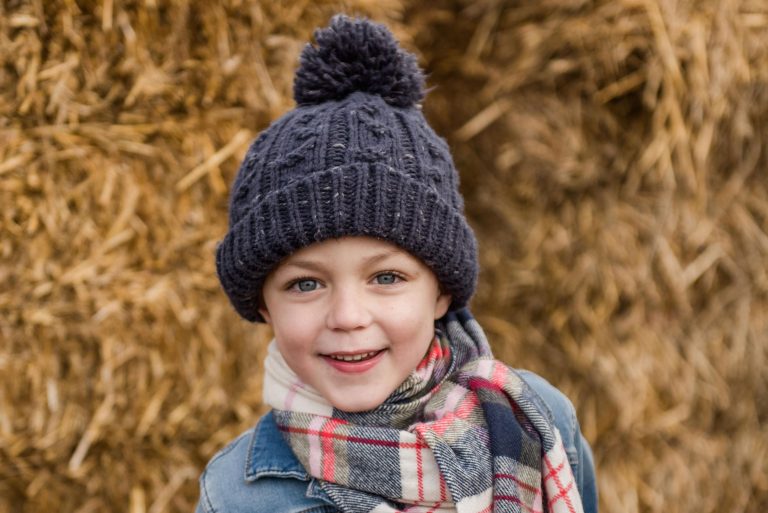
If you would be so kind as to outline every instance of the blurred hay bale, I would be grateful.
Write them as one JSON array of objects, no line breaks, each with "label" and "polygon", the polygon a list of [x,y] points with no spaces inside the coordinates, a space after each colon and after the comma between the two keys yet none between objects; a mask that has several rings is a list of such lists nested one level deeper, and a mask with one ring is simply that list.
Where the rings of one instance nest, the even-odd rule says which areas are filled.
[{"label": "blurred hay bale", "polygon": [[481,239],[483,274],[474,309],[506,362],[539,371],[571,395],[596,453],[603,511],[763,511],[768,505],[768,402],[765,398],[768,324],[768,189],[765,178],[768,107],[768,10],[762,1],[560,0],[526,3],[484,0],[305,2],[145,2],[131,5],[107,0],[99,2],[17,2],[0,5],[0,203],[0,381],[0,511],[191,511],[197,496],[196,478],[206,460],[229,439],[252,424],[260,412],[260,365],[268,332],[238,320],[218,287],[213,262],[215,244],[225,232],[227,190],[248,140],[291,106],[290,91],[296,56],[312,30],[341,8],[389,22],[401,38],[422,53],[434,87],[425,108],[439,132],[449,137],[461,170],[468,211]]},{"label": "blurred hay bale", "polygon": [[215,275],[213,251],[226,229],[228,188],[249,140],[292,105],[291,86],[297,56],[313,27],[324,25],[331,14],[341,9],[393,21],[402,9],[398,0],[294,3],[264,2],[104,2],[13,2],[0,5],[0,199],[0,256],[0,511],[127,511],[133,512],[192,511],[197,497],[197,478],[205,461],[231,438],[252,424],[260,413],[260,368],[267,332],[239,321],[221,292]]},{"label": "blurred hay bale", "polygon": [[470,213],[481,239],[482,275],[474,309],[494,339],[498,355],[512,364],[535,369],[568,392],[576,402],[585,433],[595,446],[604,511],[763,511],[768,505],[768,415],[766,365],[768,361],[768,187],[765,177],[768,110],[768,4],[730,1],[644,1],[592,2],[557,0],[525,4],[489,1],[444,1],[426,8],[414,5],[405,17],[417,27],[416,45],[423,49],[435,89],[426,108],[456,152]]}]

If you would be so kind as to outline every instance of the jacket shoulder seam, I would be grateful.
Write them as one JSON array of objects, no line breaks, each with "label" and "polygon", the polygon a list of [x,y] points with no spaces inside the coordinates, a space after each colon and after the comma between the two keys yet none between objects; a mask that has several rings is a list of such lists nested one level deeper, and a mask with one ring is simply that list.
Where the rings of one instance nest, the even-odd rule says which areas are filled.
[{"label": "jacket shoulder seam", "polygon": [[207,468],[202,474],[199,481],[200,483],[200,500],[206,513],[216,513],[216,509],[213,505],[208,492],[206,480],[207,476]]}]

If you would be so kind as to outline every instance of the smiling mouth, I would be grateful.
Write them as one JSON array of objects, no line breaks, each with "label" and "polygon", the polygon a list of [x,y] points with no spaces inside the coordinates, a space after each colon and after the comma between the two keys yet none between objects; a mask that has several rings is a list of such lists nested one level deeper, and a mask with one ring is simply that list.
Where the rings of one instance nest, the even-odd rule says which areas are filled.
[{"label": "smiling mouth", "polygon": [[370,351],[370,352],[354,354],[352,355],[331,354],[325,355],[334,360],[344,362],[359,362],[371,359],[380,353],[382,351]]}]

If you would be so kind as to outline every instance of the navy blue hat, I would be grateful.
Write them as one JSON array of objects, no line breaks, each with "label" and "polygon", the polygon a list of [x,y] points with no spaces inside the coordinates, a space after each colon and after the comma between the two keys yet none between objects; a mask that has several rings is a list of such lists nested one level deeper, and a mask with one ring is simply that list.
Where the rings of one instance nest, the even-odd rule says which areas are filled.
[{"label": "navy blue hat", "polygon": [[251,144],[232,187],[228,232],[217,248],[216,263],[220,282],[236,310],[247,320],[260,322],[261,289],[265,278],[286,256],[312,243],[344,236],[371,236],[396,244],[422,260],[434,272],[444,291],[452,296],[451,310],[465,306],[474,292],[478,273],[476,238],[464,215],[463,200],[458,190],[458,177],[447,144],[428,125],[418,103],[424,97],[424,78],[413,55],[402,50],[387,28],[371,21],[338,15],[332,19],[329,27],[315,31],[317,46],[307,45],[303,51],[294,83],[294,97],[298,106],[274,122]]}]

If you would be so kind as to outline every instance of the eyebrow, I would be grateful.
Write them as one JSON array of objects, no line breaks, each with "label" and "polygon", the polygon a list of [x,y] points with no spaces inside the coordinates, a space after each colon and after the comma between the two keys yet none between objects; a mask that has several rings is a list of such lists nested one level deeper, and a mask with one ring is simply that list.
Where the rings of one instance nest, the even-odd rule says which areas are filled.
[{"label": "eyebrow", "polygon": [[[400,249],[396,248],[393,249],[374,254],[368,257],[363,260],[363,266],[370,266],[393,256],[405,253]],[[292,260],[284,263],[285,267],[297,267],[315,271],[319,271],[323,270],[323,266],[315,261],[309,260]]]}]

